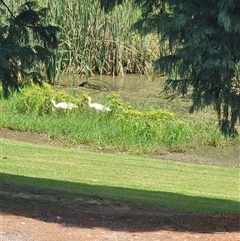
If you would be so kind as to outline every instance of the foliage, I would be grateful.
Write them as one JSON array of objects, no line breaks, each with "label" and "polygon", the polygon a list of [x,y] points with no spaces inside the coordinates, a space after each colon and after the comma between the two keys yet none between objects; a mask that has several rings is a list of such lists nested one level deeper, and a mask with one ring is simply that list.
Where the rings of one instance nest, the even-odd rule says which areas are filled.
[{"label": "foliage", "polygon": [[61,44],[59,48],[58,62],[59,70],[65,73],[77,73],[81,75],[92,76],[97,73],[98,74],[124,75],[126,73],[149,73],[152,69],[152,62],[155,57],[155,46],[151,46],[150,40],[157,44],[157,37],[142,36],[130,31],[132,26],[133,19],[137,20],[141,15],[141,11],[138,7],[134,8],[131,1],[127,1],[122,5],[118,6],[114,4],[113,8],[109,13],[105,13],[101,8],[98,0],[71,1],[66,0],[57,3],[56,5],[52,5],[52,9],[54,20],[58,25],[63,22],[67,24],[62,27],[61,37]]},{"label": "foliage", "polygon": [[9,103],[13,104],[11,105],[11,109],[12,111],[16,111],[18,113],[26,114],[41,115],[45,114],[49,112],[49,108],[48,108],[50,96],[52,95],[52,91],[47,84],[44,83],[42,87],[33,83],[26,87],[18,94],[14,94],[13,97],[14,100]]},{"label": "foliage", "polygon": [[31,81],[27,82],[29,83],[25,83],[25,87],[20,89],[22,90],[18,93],[14,93],[11,98],[7,101],[9,107],[13,113],[26,114],[30,114],[40,116],[48,114],[55,110],[50,102],[51,99],[53,99],[57,102],[63,101],[68,102],[73,102],[80,105],[81,100],[77,99],[77,97],[72,96],[68,95],[65,91],[57,90],[59,91],[54,91],[49,84],[43,82],[42,86],[35,84]]},{"label": "foliage", "polygon": [[[178,92],[185,94],[190,90],[192,91],[193,107],[192,105],[191,112],[213,104],[217,112],[220,129],[226,134],[231,135],[237,135],[235,126],[240,116],[240,80],[239,76],[240,48],[240,43],[239,39],[240,33],[240,4],[239,0],[194,1],[183,0],[179,1],[173,0],[135,0],[135,4],[140,4],[143,9],[143,18],[134,24],[141,34],[148,34],[155,31],[159,34],[162,48],[160,59],[156,61],[156,66],[167,74],[172,85]],[[112,3],[108,0],[100,1],[106,9],[112,8]],[[125,1],[113,1],[120,3]]]},{"label": "foliage", "polygon": [[31,78],[36,83],[40,83],[43,78],[42,66],[45,66],[49,78],[55,67],[51,65],[53,59],[55,55],[55,51],[57,47],[57,34],[58,28],[52,25],[46,25],[47,8],[39,8],[35,1],[31,1],[27,2],[19,7],[17,11],[12,12],[3,0],[1,0],[0,10],[3,14],[1,19],[0,34],[0,79],[2,83],[4,97],[6,98],[10,95],[10,90],[18,91],[25,78]]},{"label": "foliage", "polygon": [[125,102],[121,99],[119,95],[115,93],[111,93],[113,94],[110,94],[107,98],[110,103],[110,107],[113,111],[118,112],[123,112],[121,111],[132,109],[132,107],[130,103],[129,102]]},{"label": "foliage", "polygon": [[233,84],[239,89],[240,85],[239,72],[237,72],[237,65],[240,60],[240,44],[239,40],[240,32],[240,5],[239,1],[190,1],[162,1],[165,5],[158,14],[151,15],[140,25],[144,28],[144,22],[149,27],[151,22],[154,22],[156,29],[160,34],[162,43],[168,42],[168,52],[156,62],[157,66],[166,72],[171,79],[174,69],[175,75],[174,79],[175,89],[185,95],[191,85],[193,88],[193,105],[191,111],[197,110],[209,105],[214,105],[218,116],[220,127],[225,134],[236,134],[235,126],[240,115],[240,92],[233,91]]}]

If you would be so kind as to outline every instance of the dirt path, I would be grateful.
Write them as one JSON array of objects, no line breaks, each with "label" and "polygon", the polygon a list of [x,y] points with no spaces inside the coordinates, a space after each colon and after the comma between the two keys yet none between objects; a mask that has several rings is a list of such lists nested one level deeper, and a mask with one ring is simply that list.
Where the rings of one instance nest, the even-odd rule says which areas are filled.
[{"label": "dirt path", "polygon": [[92,241],[107,240],[128,241],[132,240],[153,241],[159,240],[163,241],[172,240],[198,240],[235,241],[240,240],[239,227],[239,216],[235,215],[231,215],[224,217],[217,215],[205,215],[182,212],[181,213],[167,210],[160,210],[132,207],[100,206],[93,205],[87,206],[80,206],[76,206],[63,208],[45,207],[44,210],[40,208],[34,211],[21,210],[19,207],[12,207],[7,210],[2,210],[1,219],[1,231],[0,236],[2,241],[65,241],[69,240],[74,241]]},{"label": "dirt path", "polygon": [[[223,216],[219,215],[205,215],[197,213],[180,212],[163,209],[144,208],[123,206],[115,206],[76,204],[67,203],[64,207],[57,207],[51,204],[32,208],[15,205],[1,205],[1,211],[0,218],[1,222],[0,237],[0,241],[86,241],[97,241],[104,240],[129,241],[133,240],[150,241],[182,240],[229,241],[236,241],[240,240],[240,215],[234,215]],[[1,130],[1,138],[7,138],[11,140],[25,141],[34,143],[39,145],[54,145],[57,143],[47,139],[44,135],[6,130]],[[8,195],[1,190],[1,195]],[[17,197],[24,194],[18,193]]]}]

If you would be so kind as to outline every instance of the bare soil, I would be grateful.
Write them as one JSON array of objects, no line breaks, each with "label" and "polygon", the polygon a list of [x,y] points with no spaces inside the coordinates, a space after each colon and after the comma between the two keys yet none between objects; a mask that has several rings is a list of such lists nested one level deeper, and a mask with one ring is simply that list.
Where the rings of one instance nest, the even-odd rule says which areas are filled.
[{"label": "bare soil", "polygon": [[[7,206],[1,205],[0,221],[1,219],[0,240],[3,241],[84,241],[116,240],[117,241],[130,240],[153,241],[180,240],[235,241],[240,240],[240,215],[229,215],[225,216],[186,212],[174,211],[166,209],[157,209],[140,207],[80,204],[66,203],[63,208],[52,204],[46,205],[41,205],[36,208],[28,208],[20,206],[16,203]],[[16,141],[23,141],[33,143],[37,145],[58,145],[57,141],[50,140],[41,134],[32,133],[9,130],[1,130],[1,138],[5,138]],[[169,154],[165,153],[162,157],[174,160],[174,153]],[[193,156],[185,154],[182,158],[185,161],[192,160]],[[203,158],[195,156],[194,159],[204,163]],[[176,156],[179,161],[179,156],[176,152]],[[214,163],[213,159],[210,163]]]}]

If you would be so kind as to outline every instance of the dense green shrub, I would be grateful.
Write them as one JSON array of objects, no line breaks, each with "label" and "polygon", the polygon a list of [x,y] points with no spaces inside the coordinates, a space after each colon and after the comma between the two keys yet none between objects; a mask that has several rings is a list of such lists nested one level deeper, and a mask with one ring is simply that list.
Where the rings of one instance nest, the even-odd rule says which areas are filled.
[{"label": "dense green shrub", "polygon": [[15,113],[24,114],[29,114],[38,116],[45,115],[52,112],[54,109],[50,101],[52,99],[56,100],[57,103],[59,101],[74,102],[78,105],[82,100],[77,98],[69,95],[64,91],[58,90],[54,91],[49,84],[45,83],[41,86],[40,86],[31,82],[28,85],[21,89],[21,91],[13,94],[10,99],[5,101],[5,105]]}]

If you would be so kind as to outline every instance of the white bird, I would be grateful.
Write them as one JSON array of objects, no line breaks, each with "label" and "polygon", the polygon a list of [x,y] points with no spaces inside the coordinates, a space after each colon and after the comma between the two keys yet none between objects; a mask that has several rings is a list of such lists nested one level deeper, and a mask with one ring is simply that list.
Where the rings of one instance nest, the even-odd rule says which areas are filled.
[{"label": "white bird", "polygon": [[57,104],[56,104],[55,100],[51,100],[51,102],[54,106],[55,108],[60,109],[68,109],[70,110],[74,108],[78,108],[78,106],[72,103],[61,102]]},{"label": "white bird", "polygon": [[106,111],[108,112],[112,110],[110,108],[98,103],[91,103],[92,100],[91,97],[88,97],[88,103],[89,107],[93,109],[97,112],[102,111]]}]

